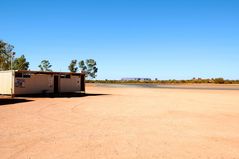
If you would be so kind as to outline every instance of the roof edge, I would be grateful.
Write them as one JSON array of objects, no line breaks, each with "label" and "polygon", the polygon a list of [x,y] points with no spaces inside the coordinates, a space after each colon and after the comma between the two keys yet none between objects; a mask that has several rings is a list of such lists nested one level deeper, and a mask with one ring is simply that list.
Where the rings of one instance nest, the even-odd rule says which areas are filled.
[{"label": "roof edge", "polygon": [[8,70],[6,71],[0,71],[1,72],[9,72],[13,71],[19,73],[24,73],[39,74],[49,74],[64,75],[85,75],[85,73],[81,73],[67,72],[52,72],[38,71],[23,70]]}]

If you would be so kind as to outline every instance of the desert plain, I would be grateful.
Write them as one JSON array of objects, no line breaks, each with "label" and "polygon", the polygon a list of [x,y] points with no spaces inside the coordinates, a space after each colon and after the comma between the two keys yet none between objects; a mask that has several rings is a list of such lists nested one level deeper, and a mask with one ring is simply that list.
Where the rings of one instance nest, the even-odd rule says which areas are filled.
[{"label": "desert plain", "polygon": [[223,90],[189,89],[146,88],[114,87],[97,86],[92,84],[86,86],[87,92],[86,96],[81,97],[35,98],[17,98],[9,102],[8,99],[0,99],[0,158],[3,159],[162,159],[201,159],[239,159],[239,90]]}]

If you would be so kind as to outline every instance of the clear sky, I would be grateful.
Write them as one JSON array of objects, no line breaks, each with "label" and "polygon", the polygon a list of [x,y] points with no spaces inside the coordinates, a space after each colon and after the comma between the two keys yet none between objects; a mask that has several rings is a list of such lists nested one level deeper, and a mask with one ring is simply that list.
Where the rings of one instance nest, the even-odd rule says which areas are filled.
[{"label": "clear sky", "polygon": [[52,63],[54,71],[66,71],[71,59],[81,59],[92,58],[96,60],[98,64],[99,71],[97,79],[119,79],[122,77],[146,77],[162,79],[189,79],[195,77],[209,78],[214,77],[223,77],[229,79],[239,79],[239,0],[83,0],[0,0],[0,13],[1,17],[0,26],[0,39],[8,42],[14,45],[18,56],[24,53],[30,63],[30,70],[38,70],[38,66],[41,60],[48,59]]}]

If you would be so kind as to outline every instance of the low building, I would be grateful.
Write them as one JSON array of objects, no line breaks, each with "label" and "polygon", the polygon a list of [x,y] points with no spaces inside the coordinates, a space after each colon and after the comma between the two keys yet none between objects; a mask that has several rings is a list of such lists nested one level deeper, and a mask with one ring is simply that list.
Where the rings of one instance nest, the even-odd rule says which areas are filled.
[{"label": "low building", "polygon": [[151,79],[149,78],[123,78],[120,80],[125,81],[151,81]]},{"label": "low building", "polygon": [[51,94],[79,92],[80,93],[85,93],[85,74],[81,73],[59,72],[50,72],[34,71],[30,71],[17,70],[13,71],[0,71],[0,94],[9,95],[17,95],[36,94],[40,94],[47,93]]}]

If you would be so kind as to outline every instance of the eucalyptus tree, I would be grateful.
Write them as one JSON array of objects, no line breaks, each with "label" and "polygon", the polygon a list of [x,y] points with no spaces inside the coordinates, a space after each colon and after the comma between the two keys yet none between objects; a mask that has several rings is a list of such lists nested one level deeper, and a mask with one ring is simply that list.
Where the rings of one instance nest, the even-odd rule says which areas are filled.
[{"label": "eucalyptus tree", "polygon": [[83,60],[82,59],[79,63],[79,67],[81,72],[86,74],[86,77],[91,78],[96,78],[98,70],[96,61],[93,59],[86,59],[85,61]]},{"label": "eucalyptus tree", "polygon": [[11,66],[15,52],[13,51],[14,47],[14,46],[7,43],[1,40],[0,41],[0,70],[8,70],[12,69]]},{"label": "eucalyptus tree", "polygon": [[28,70],[29,66],[29,61],[28,63],[24,55],[20,56],[19,58],[15,58],[13,64],[13,69],[16,70]]},{"label": "eucalyptus tree", "polygon": [[51,68],[52,66],[48,60],[42,60],[39,66],[38,66],[40,69],[40,71],[48,72],[52,72]]},{"label": "eucalyptus tree", "polygon": [[70,72],[74,72],[74,73],[78,71],[77,62],[77,60],[71,60],[71,62],[69,66],[68,67],[68,68]]}]

